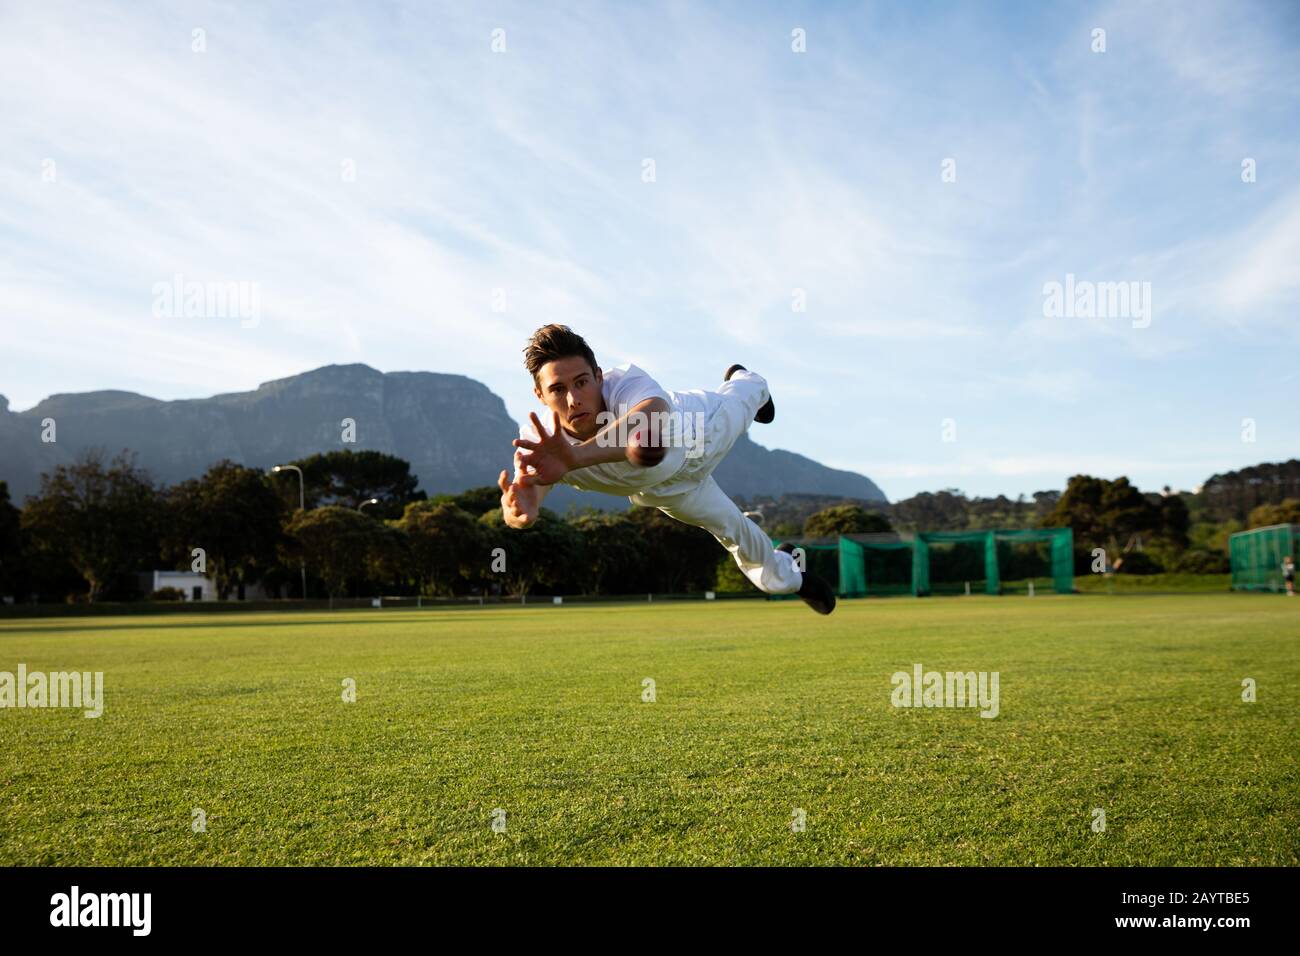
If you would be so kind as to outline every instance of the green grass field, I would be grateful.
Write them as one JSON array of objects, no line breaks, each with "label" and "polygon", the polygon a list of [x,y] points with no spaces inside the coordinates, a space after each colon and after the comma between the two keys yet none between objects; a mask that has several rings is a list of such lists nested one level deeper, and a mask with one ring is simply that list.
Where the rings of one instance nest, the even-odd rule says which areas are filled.
[{"label": "green grass field", "polygon": [[1074,581],[1076,590],[1085,593],[1112,593],[1211,592],[1226,593],[1231,591],[1231,574],[1198,574],[1163,573],[1148,575],[1117,574],[1107,578],[1098,574],[1077,575]]},{"label": "green grass field", "polygon": [[[0,864],[874,864],[1296,865],[1300,845],[1300,602],[1267,595],[1168,595],[846,600],[831,618],[818,618],[799,603],[758,601],[611,606],[0,621],[0,669],[104,671],[104,716],[69,710],[0,709]],[[985,720],[975,710],[894,708],[890,675],[920,662],[926,669],[1000,672],[1000,714]],[[1242,679],[1257,681],[1258,702],[1242,702]],[[356,703],[342,701],[343,678],[356,681]],[[1092,831],[1093,807],[1106,811],[1105,832]],[[655,680],[656,701],[642,702],[642,680]],[[506,832],[491,830],[495,808],[506,810]],[[191,829],[194,808],[206,812],[206,833]],[[791,828],[795,807],[806,813],[806,831]]]}]

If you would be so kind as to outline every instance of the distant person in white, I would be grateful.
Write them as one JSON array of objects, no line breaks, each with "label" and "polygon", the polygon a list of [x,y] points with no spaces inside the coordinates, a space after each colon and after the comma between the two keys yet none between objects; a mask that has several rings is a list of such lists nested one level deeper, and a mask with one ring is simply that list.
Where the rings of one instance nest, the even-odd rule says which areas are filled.
[{"label": "distant person in white", "polygon": [[730,552],[742,572],[761,591],[776,594],[796,593],[819,614],[830,614],[836,603],[831,585],[813,574],[799,571],[788,544],[774,549],[768,536],[729,499],[711,474],[752,421],[771,422],[775,409],[765,379],[739,365],[730,366],[717,390],[667,391],[636,365],[601,370],[584,338],[563,325],[551,324],[536,330],[525,350],[525,365],[533,377],[536,397],[553,413],[549,432],[534,412],[515,442],[513,480],[503,470],[499,477],[504,522],[512,528],[525,529],[537,520],[543,499],[557,481],[581,489],[628,496],[633,505],[656,507],[672,518],[707,530]]},{"label": "distant person in white", "polygon": [[1294,559],[1288,554],[1283,561],[1282,568],[1285,585],[1286,593],[1289,597],[1295,595],[1295,566]]}]

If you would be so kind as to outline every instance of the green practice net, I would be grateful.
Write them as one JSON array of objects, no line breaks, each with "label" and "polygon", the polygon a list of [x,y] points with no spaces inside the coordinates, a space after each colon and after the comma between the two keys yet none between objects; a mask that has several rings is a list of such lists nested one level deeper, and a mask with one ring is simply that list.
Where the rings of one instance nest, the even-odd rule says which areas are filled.
[{"label": "green practice net", "polygon": [[1036,590],[1073,593],[1073,535],[1070,528],[1045,529],[927,532],[906,536],[895,534],[855,534],[839,537],[839,566],[834,579],[840,596],[900,594],[980,594],[1025,593],[1032,582]]},{"label": "green practice net", "polygon": [[[1073,535],[1070,528],[1045,529],[969,531],[965,532],[924,532],[909,536],[894,534],[850,534],[837,538],[789,539],[789,543],[803,550],[804,569],[825,579],[842,598],[875,595],[986,594],[1025,593],[1032,581],[1036,589],[1073,593]],[[1237,566],[1234,549],[1234,587]],[[1280,551],[1274,566],[1280,568]],[[774,547],[783,541],[773,539]]]},{"label": "green practice net", "polygon": [[1300,537],[1300,525],[1275,525],[1237,533],[1230,536],[1229,543],[1232,588],[1236,590],[1257,590],[1284,591],[1282,564],[1285,556],[1296,558],[1296,544]]},{"label": "green practice net", "polygon": [[1033,581],[1036,587],[1050,588],[1057,593],[1072,593],[1074,588],[1073,579],[1073,534],[1071,528],[1056,529],[1002,530],[994,532],[998,550],[997,563],[1002,584],[1002,593],[1014,593],[1027,591],[1028,582]]},{"label": "green practice net", "polygon": [[985,533],[945,532],[934,532],[921,535],[929,546],[928,594],[963,594],[968,589],[971,594],[985,593],[997,595],[999,582],[995,548],[990,566],[988,550],[991,540]]},{"label": "green practice net", "polygon": [[852,534],[841,537],[841,596],[913,594],[913,567],[914,543],[895,534]]},{"label": "green practice net", "polygon": [[1051,590],[1053,583],[1050,546],[1047,542],[1012,542],[999,540],[997,544],[998,552],[998,564],[1002,594],[1025,594],[1031,585],[1037,590]]}]

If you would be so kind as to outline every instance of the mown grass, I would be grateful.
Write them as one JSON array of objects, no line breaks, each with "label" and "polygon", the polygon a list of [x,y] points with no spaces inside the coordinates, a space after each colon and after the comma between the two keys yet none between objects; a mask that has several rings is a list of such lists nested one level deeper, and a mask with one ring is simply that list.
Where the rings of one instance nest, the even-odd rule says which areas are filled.
[{"label": "mown grass", "polygon": [[1105,593],[1126,594],[1133,593],[1212,592],[1225,593],[1231,590],[1231,574],[1203,574],[1161,573],[1148,575],[1116,574],[1109,577],[1097,574],[1077,575],[1074,580],[1076,589],[1083,593]]},{"label": "mown grass", "polygon": [[[105,673],[105,711],[97,720],[71,710],[0,710],[0,864],[872,864],[1296,865],[1300,850],[1300,602],[1254,595],[846,600],[831,618],[819,618],[795,601],[203,617],[0,621],[0,670],[91,670]],[[920,662],[926,669],[1000,672],[1000,714],[985,720],[973,709],[904,709],[891,706],[891,674]],[[1242,702],[1242,679],[1256,680],[1258,702]],[[356,703],[342,701],[342,679],[356,680]],[[1093,807],[1106,810],[1106,831],[1092,831]],[[506,832],[491,830],[495,808],[506,810]],[[642,702],[644,677],[655,680],[656,701]],[[206,812],[206,833],[191,830],[196,807]],[[796,807],[806,813],[806,831],[791,829]]]}]

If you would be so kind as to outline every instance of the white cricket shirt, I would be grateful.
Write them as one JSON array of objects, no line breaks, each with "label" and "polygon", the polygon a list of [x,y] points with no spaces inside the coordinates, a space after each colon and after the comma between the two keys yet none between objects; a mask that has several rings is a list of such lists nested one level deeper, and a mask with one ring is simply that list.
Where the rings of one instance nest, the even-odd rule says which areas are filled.
[{"label": "white cricket shirt", "polygon": [[[661,443],[668,445],[664,460],[652,468],[639,467],[624,461],[594,465],[569,472],[560,481],[578,489],[623,496],[641,493],[671,494],[689,487],[696,479],[695,473],[704,465],[702,443],[705,439],[699,424],[706,419],[712,405],[706,393],[696,390],[677,392],[664,389],[642,369],[630,363],[604,370],[601,390],[606,410],[616,418],[621,417],[642,401],[655,397],[663,398],[677,415],[668,416],[661,429]],[[520,425],[520,437],[534,441],[539,439],[530,421]],[[565,432],[565,436],[574,446],[582,442]],[[540,416],[545,427],[550,417],[549,413]],[[516,457],[516,478],[519,465]]]}]

